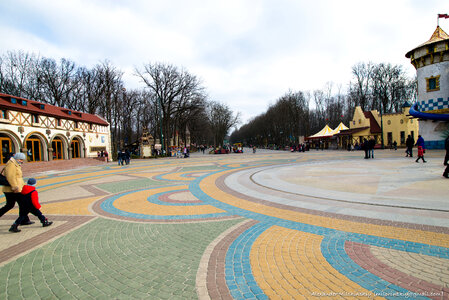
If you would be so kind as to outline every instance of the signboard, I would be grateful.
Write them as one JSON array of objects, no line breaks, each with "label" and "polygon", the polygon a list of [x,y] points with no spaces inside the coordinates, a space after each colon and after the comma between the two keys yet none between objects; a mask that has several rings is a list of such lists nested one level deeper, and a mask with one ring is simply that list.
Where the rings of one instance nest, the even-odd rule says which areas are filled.
[{"label": "signboard", "polygon": [[99,146],[97,147],[90,147],[90,152],[97,152],[106,151],[106,147],[104,146]]},{"label": "signboard", "polygon": [[142,147],[142,150],[141,157],[150,157],[152,154],[151,147],[147,146],[143,146],[145,147]]}]

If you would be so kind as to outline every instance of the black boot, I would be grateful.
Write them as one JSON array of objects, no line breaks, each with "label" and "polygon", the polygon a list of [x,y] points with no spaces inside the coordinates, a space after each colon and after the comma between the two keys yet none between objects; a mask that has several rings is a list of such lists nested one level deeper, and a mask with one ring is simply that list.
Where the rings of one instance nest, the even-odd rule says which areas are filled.
[{"label": "black boot", "polygon": [[45,219],[45,220],[42,224],[43,227],[46,227],[52,225],[53,222],[52,221],[48,221],[48,219]]},{"label": "black boot", "polygon": [[21,231],[22,230],[18,229],[18,225],[17,224],[13,224],[10,228],[9,230],[10,232],[14,232],[16,233]]},{"label": "black boot", "polygon": [[35,222],[29,220],[27,221],[23,222],[19,225],[31,225],[35,223]]}]

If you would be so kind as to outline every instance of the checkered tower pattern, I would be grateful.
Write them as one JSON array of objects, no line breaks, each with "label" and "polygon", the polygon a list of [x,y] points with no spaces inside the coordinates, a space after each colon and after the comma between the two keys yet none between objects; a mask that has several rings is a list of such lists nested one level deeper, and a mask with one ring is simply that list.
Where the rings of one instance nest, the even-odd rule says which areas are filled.
[{"label": "checkered tower pattern", "polygon": [[[449,113],[449,61],[442,62],[426,65],[417,69],[418,91],[418,108],[421,112],[444,113]],[[431,77],[438,77],[438,90],[429,90],[427,82]]]},{"label": "checkered tower pattern", "polygon": [[449,109],[449,97],[445,99],[441,98],[424,100],[420,101],[418,105],[419,110],[423,112],[431,112],[437,110]]}]

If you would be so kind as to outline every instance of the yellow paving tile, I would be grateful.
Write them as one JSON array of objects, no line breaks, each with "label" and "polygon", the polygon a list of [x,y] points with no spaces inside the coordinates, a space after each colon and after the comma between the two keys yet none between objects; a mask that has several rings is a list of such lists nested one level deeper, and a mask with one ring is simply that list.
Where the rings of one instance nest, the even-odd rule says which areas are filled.
[{"label": "yellow paving tile", "polygon": [[[103,197],[92,197],[61,202],[41,203],[42,206],[40,210],[45,215],[88,215],[92,215],[92,212],[88,209],[91,204],[96,201]],[[12,210],[9,212],[13,214],[18,214],[18,208],[16,208]]]},{"label": "yellow paving tile", "polygon": [[162,176],[163,179],[169,180],[186,181],[191,181],[195,179],[194,177],[183,177],[182,175],[186,174],[190,174],[196,172],[194,171],[186,171],[182,172],[170,173]]},{"label": "yellow paving tile", "polygon": [[171,215],[198,215],[205,214],[222,213],[224,211],[213,206],[207,205],[182,206],[162,205],[151,203],[147,200],[151,195],[171,191],[184,190],[188,188],[185,184],[181,186],[171,187],[166,187],[148,190],[140,191],[133,193],[127,194],[117,199],[113,204],[117,209],[128,212],[139,214],[166,216]]},{"label": "yellow paving tile", "polygon": [[[334,293],[338,294],[351,293],[371,293],[358,285],[354,286],[354,282],[343,276],[328,263],[321,254],[321,236],[280,227],[276,226],[272,226],[258,237],[255,241],[250,254],[250,262],[256,282],[261,283],[267,282],[269,287],[265,284],[259,285],[267,296],[271,299],[281,295],[281,298],[289,298],[299,296],[307,298],[311,297],[312,293]],[[260,268],[261,264],[270,266],[268,273]],[[307,243],[312,245],[308,247],[303,246]],[[262,249],[267,252],[260,251]],[[299,266],[306,266],[302,268]]]}]

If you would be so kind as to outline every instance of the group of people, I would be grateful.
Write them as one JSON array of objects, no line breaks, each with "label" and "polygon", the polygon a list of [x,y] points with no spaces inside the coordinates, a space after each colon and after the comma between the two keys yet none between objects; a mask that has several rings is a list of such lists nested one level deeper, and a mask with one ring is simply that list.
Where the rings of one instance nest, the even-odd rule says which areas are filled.
[{"label": "group of people", "polygon": [[117,154],[117,157],[118,165],[125,165],[123,164],[129,165],[131,156],[131,152],[127,149],[125,150],[119,150]]},{"label": "group of people", "polygon": [[[417,158],[414,162],[419,163],[420,158],[425,164],[427,162],[424,157],[425,151],[425,143],[424,138],[419,134],[415,144],[414,138],[409,134],[406,141],[406,157],[413,157],[413,147],[417,145]],[[443,173],[443,177],[449,178],[449,136],[447,136],[445,140],[445,152],[446,150],[445,157],[443,163],[446,167]],[[372,151],[371,157],[374,158],[373,148],[370,144],[371,141],[374,141],[374,139],[368,141],[365,139],[362,147],[365,151],[365,159],[370,157],[369,151]],[[367,146],[364,145],[369,145]]]},{"label": "group of people", "polygon": [[417,145],[418,151],[418,156],[416,160],[417,164],[418,163],[420,158],[423,162],[426,163],[426,160],[424,159],[425,147],[425,142],[422,136],[420,135],[419,135],[415,145],[415,139],[410,135],[409,134],[406,140],[406,157],[413,157],[413,147]]},{"label": "group of people", "polygon": [[29,178],[26,185],[23,179],[21,166],[26,159],[25,153],[17,153],[10,157],[5,166],[1,172],[5,177],[7,181],[3,187],[3,192],[6,199],[6,203],[0,210],[0,217],[14,207],[16,202],[19,206],[19,216],[11,226],[9,231],[15,233],[22,231],[18,227],[22,225],[30,225],[35,223],[29,219],[28,214],[31,213],[39,219],[43,227],[51,226],[53,222],[49,221],[42,213],[40,210],[41,206],[39,202],[38,192],[36,190],[35,186],[37,182],[35,178]]},{"label": "group of people", "polygon": [[182,157],[187,158],[190,156],[190,149],[187,147],[179,147],[177,153],[177,157],[180,158]]},{"label": "group of people", "polygon": [[369,140],[368,140],[365,138],[361,146],[365,153],[365,159],[373,158],[374,160],[374,150],[376,142],[375,142],[374,138],[372,138]]},{"label": "group of people", "polygon": [[109,155],[107,151],[106,150],[102,150],[97,152],[97,157],[100,158],[104,158],[105,161],[108,162],[108,155]]},{"label": "group of people", "polygon": [[301,143],[303,144],[293,145],[291,146],[290,149],[291,152],[295,152],[296,151],[301,152],[305,152],[307,150],[308,152],[309,148],[308,150],[308,145],[305,143]]}]

